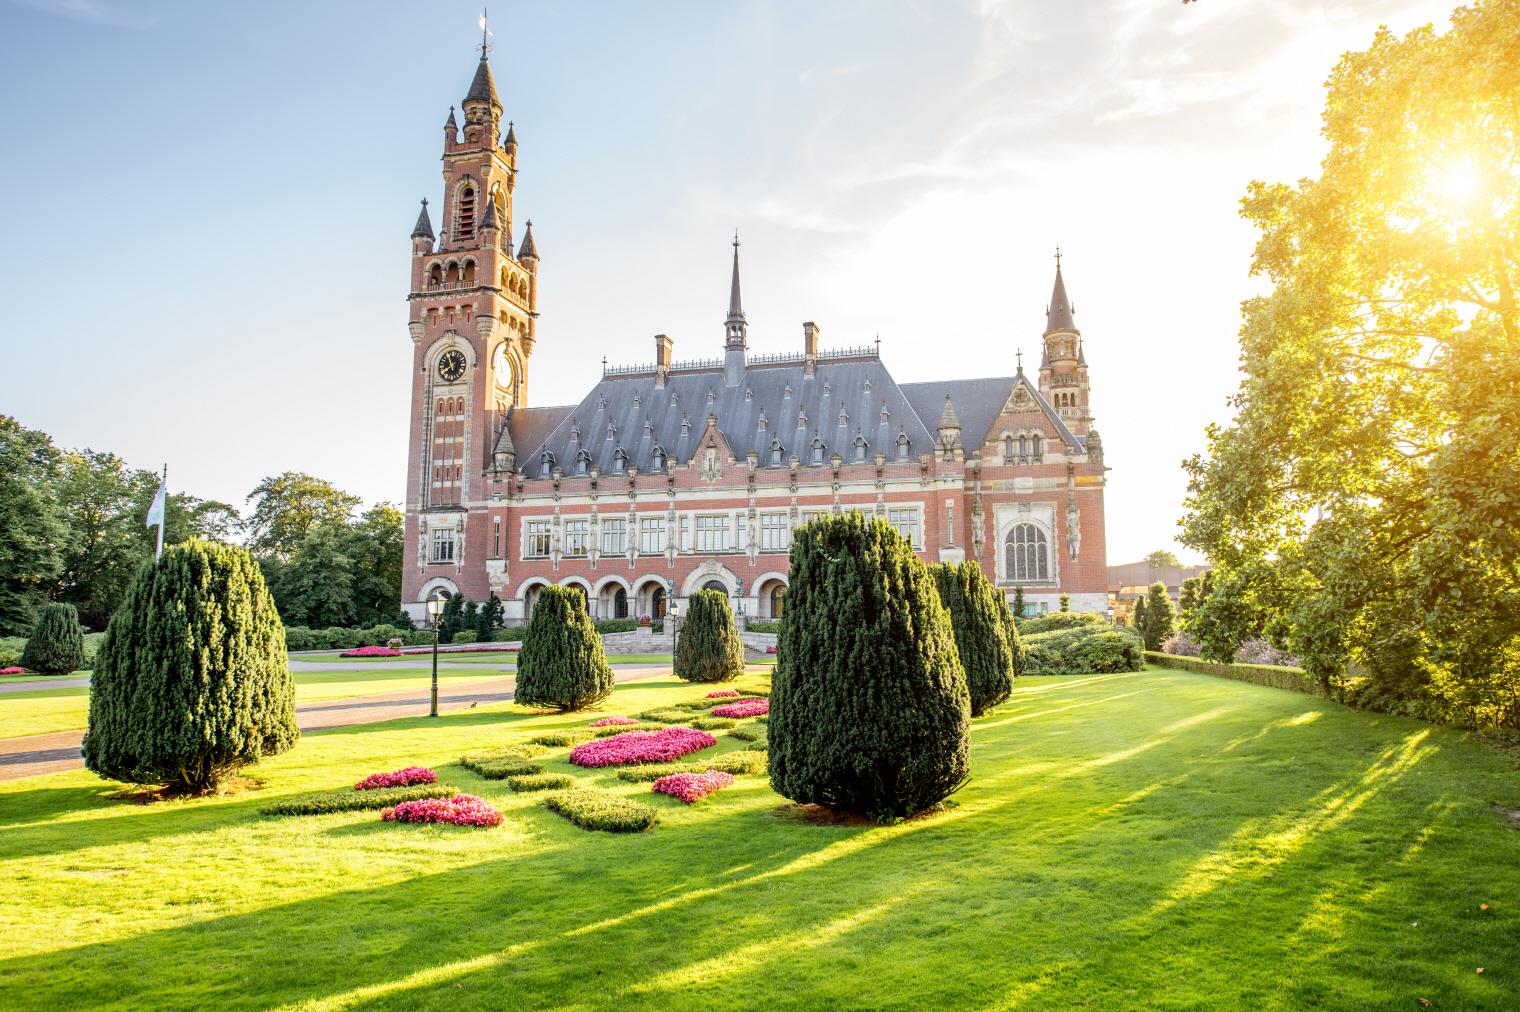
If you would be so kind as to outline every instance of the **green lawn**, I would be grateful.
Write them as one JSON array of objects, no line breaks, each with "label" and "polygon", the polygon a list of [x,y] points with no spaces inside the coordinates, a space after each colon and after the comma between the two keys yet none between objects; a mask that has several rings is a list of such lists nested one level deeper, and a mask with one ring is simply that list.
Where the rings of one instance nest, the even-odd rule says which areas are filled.
[{"label": "green lawn", "polygon": [[[87,721],[89,688],[83,687],[49,688],[0,693],[0,737],[15,737],[84,728]],[[420,691],[431,685],[431,670],[419,668],[363,668],[334,665],[333,670],[305,670],[293,672],[299,703],[416,689]],[[497,674],[477,666],[458,666],[440,663],[439,685],[463,684],[488,680]]]},{"label": "green lawn", "polygon": [[[268,788],[250,795],[146,807],[105,799],[110,788],[83,772],[0,784],[0,857],[10,884],[0,915],[0,974],[7,1008],[55,1010],[101,1004],[227,1008],[720,1007],[1364,1007],[1513,1008],[1520,1004],[1520,835],[1491,806],[1520,807],[1520,777],[1499,753],[1452,730],[1346,710],[1319,699],[1188,673],[1155,669],[1141,674],[1022,680],[1013,698],[973,726],[973,780],[944,812],[893,827],[817,826],[794,818],[756,776],[689,808],[604,772],[573,770],[555,749],[547,768],[654,804],[664,822],[635,837],[583,832],[509,789],[449,765],[458,754],[585,722],[587,716],[530,716],[505,705],[316,734],[258,770]],[[445,779],[502,807],[505,824],[488,830],[382,824],[374,813],[270,819],[255,810],[269,799],[416,762],[436,765]],[[663,680],[622,685],[604,711],[629,713],[701,694],[694,687]],[[742,747],[720,733],[719,750]]]}]

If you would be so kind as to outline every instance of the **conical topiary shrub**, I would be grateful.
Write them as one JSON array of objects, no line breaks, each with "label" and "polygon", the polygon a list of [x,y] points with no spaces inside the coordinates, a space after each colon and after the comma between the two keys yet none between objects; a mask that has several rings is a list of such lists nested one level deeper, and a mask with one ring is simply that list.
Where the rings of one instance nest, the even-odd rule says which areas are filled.
[{"label": "conical topiary shrub", "polygon": [[686,614],[682,621],[674,658],[674,675],[689,682],[720,682],[733,680],[744,673],[744,650],[741,638],[735,626],[727,595],[718,590],[702,590],[689,597]]},{"label": "conical topiary shrub", "polygon": [[1004,619],[1005,605],[999,603],[1000,595],[986,579],[976,561],[956,564],[946,563],[930,567],[942,601],[950,616],[958,653],[965,673],[972,717],[979,716],[1010,696],[1014,675],[1014,660]]},{"label": "conical topiary shrub", "polygon": [[288,670],[283,626],[257,563],[244,548],[193,539],[167,549],[157,561],[142,568],[110,622],[92,674],[88,729],[82,745],[86,767],[105,777],[129,782],[166,785],[171,791],[198,794],[213,791],[241,767],[289,750],[298,741],[294,686]]},{"label": "conical topiary shrub", "polygon": [[613,690],[613,674],[606,660],[601,638],[587,612],[584,597],[575,588],[550,586],[540,590],[518,657],[515,699],[518,703],[567,711],[580,709],[604,699]]},{"label": "conical topiary shrub", "polygon": [[965,782],[968,772],[969,697],[949,618],[928,571],[899,533],[887,523],[855,513],[812,521],[796,531],[790,558],[790,584],[781,626],[769,714],[769,772],[773,789],[797,802],[825,804],[884,822],[903,818],[944,799]]},{"label": "conical topiary shrub", "polygon": [[1013,670],[1015,679],[1024,673],[1028,658],[1028,648],[1023,642],[1014,614],[1008,603],[1006,596],[1001,593],[996,594],[1004,627],[1005,637],[1008,643],[1013,663]]},{"label": "conical topiary shrub", "polygon": [[78,621],[76,607],[62,603],[49,603],[44,609],[26,641],[20,660],[21,666],[31,671],[46,675],[65,675],[81,669],[85,662],[83,633]]}]

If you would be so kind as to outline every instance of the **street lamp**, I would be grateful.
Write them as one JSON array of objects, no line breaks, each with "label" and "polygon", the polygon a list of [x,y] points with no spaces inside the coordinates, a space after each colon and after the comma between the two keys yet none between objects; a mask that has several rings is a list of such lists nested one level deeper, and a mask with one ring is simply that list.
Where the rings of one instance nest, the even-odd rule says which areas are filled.
[{"label": "street lamp", "polygon": [[432,667],[431,698],[430,717],[438,717],[438,666],[439,630],[441,619],[446,603],[442,595],[430,598],[427,603],[427,611],[431,621],[433,636]]}]

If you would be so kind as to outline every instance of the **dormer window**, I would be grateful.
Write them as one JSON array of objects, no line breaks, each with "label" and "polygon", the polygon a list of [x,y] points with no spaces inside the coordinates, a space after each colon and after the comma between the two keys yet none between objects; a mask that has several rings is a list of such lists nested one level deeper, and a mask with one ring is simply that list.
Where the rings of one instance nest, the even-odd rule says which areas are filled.
[{"label": "dormer window", "polygon": [[868,448],[863,436],[857,435],[853,442],[854,454],[854,460],[857,462],[865,462]]},{"label": "dormer window", "polygon": [[618,474],[626,473],[628,454],[620,447],[615,450],[612,465],[613,473]]},{"label": "dormer window", "polygon": [[540,477],[547,477],[551,475],[555,465],[555,459],[553,454],[546,450],[541,453],[540,458]]},{"label": "dormer window", "polygon": [[779,440],[772,440],[769,447],[769,461],[771,466],[777,467],[782,466],[785,450]]},{"label": "dormer window", "polygon": [[810,447],[811,453],[811,463],[815,466],[821,465],[824,460],[824,456],[826,448],[824,443],[820,439],[815,437]]},{"label": "dormer window", "polygon": [[588,474],[591,461],[590,454],[583,450],[576,455],[576,471],[577,475],[584,475]]},{"label": "dormer window", "polygon": [[903,460],[908,459],[911,446],[911,442],[905,433],[899,435],[896,441],[898,459]]},{"label": "dormer window", "polygon": [[666,455],[662,448],[656,446],[653,451],[652,457],[654,470],[658,472],[666,470]]}]

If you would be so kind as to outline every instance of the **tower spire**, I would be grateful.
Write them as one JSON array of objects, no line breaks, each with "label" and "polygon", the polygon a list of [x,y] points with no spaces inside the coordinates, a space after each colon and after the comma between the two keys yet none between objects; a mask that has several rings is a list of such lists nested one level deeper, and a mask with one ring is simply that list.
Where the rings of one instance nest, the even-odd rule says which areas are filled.
[{"label": "tower spire", "polygon": [[734,248],[732,270],[730,300],[727,320],[728,324],[743,324],[745,320],[742,305],[739,266],[739,251],[740,241],[736,229],[732,244]]},{"label": "tower spire", "polygon": [[1056,271],[1052,295],[1047,311],[1047,324],[1046,333],[1057,331],[1076,331],[1072,307],[1066,291],[1061,266],[1061,253],[1058,246],[1056,252]]},{"label": "tower spire", "polygon": [[499,115],[502,107],[494,85],[489,63],[489,55],[491,48],[489,44],[490,33],[487,24],[486,14],[484,8],[479,22],[482,32],[482,42],[479,47],[480,59],[464,102],[466,113],[470,112],[471,105],[477,103],[487,103],[492,107],[495,114]]}]

